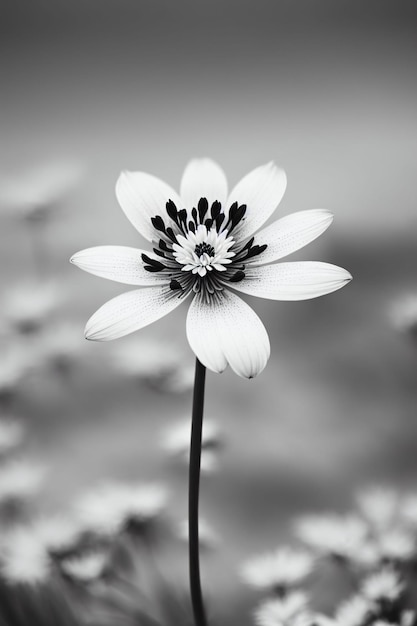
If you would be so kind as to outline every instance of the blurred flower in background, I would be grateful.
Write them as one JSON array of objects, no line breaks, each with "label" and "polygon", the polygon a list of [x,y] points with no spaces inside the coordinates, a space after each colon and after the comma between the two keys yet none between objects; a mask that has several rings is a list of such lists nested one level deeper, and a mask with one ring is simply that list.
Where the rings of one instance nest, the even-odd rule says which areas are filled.
[{"label": "blurred flower in background", "polygon": [[7,215],[32,221],[41,221],[47,219],[52,212],[61,208],[61,203],[70,190],[80,182],[84,169],[82,165],[74,161],[60,161],[56,159],[50,162],[37,165],[12,177],[0,179],[0,212]]}]

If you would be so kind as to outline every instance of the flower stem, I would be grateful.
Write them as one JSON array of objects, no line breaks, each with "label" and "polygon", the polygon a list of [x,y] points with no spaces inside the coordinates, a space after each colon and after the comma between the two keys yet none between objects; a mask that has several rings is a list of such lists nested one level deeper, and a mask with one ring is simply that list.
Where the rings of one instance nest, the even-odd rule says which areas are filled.
[{"label": "flower stem", "polygon": [[196,358],[193,400],[190,453],[189,476],[189,569],[191,598],[195,623],[196,626],[207,626],[207,622],[202,595],[200,577],[199,554],[199,495],[201,452],[205,383],[206,368]]}]

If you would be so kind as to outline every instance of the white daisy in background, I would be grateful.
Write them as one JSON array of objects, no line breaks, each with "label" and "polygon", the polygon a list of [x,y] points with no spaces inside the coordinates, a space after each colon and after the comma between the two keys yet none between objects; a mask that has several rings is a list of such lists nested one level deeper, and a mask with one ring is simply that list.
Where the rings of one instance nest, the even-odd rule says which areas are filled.
[{"label": "white daisy in background", "polygon": [[30,348],[21,346],[17,344],[13,344],[2,349],[2,357],[0,360],[0,399],[6,399],[15,394],[18,390],[21,383],[30,370],[34,367],[33,353]]},{"label": "white daisy in background", "polygon": [[417,494],[408,494],[403,500],[400,507],[399,515],[401,519],[407,526],[411,526],[415,531],[417,528]]},{"label": "white daisy in background", "polygon": [[118,296],[105,304],[86,322],[86,339],[104,341],[118,338],[140,329],[168,314],[191,295],[186,325],[187,337],[191,348],[203,365],[216,372],[221,372],[229,365],[240,376],[251,378],[263,370],[271,353],[268,335],[259,317],[235,292],[276,300],[300,300],[314,298],[339,289],[352,279],[348,272],[334,265],[318,262],[274,263],[315,239],[327,229],[332,220],[331,214],[324,210],[304,211],[287,216],[260,230],[281,201],[286,185],[286,174],[272,163],[257,168],[244,177],[228,194],[225,174],[217,164],[207,158],[189,162],[182,177],[180,196],[169,186],[157,178],[142,172],[122,172],[116,186],[116,195],[124,212],[143,237],[152,243],[153,251],[119,246],[102,246],[84,250],[74,255],[71,261],[83,270],[111,280],[141,287]]},{"label": "white daisy in background", "polygon": [[417,332],[417,294],[413,293],[409,293],[398,297],[398,300],[393,303],[392,304],[389,311],[389,317],[394,328],[399,331],[405,333],[409,333],[413,335]]},{"label": "white daisy in background", "polygon": [[365,626],[375,611],[375,604],[368,599],[361,595],[356,595],[341,603],[335,614],[335,620],[338,626]]},{"label": "white daisy in background", "polygon": [[50,574],[50,559],[45,547],[36,534],[33,533],[31,527],[15,527],[2,534],[0,541],[0,573],[9,583],[16,584],[38,584],[46,581]]},{"label": "white daisy in background", "polygon": [[48,553],[55,555],[72,551],[76,548],[81,536],[81,530],[77,520],[70,516],[54,515],[53,516],[40,518],[32,521],[32,533],[37,536],[39,542],[43,544]]},{"label": "white daisy in background", "polygon": [[141,485],[117,483],[109,483],[98,487],[94,492],[88,493],[81,497],[76,506],[75,516],[83,532],[91,532],[106,536],[118,533],[130,522],[142,524],[151,521],[161,514],[166,505],[167,497],[165,489],[159,485]]},{"label": "white daisy in background", "polygon": [[306,578],[313,570],[314,564],[314,559],[311,554],[303,550],[282,546],[274,552],[256,557],[243,565],[241,572],[243,580],[249,585],[259,589],[268,590],[280,589],[284,590],[296,585]]},{"label": "white daisy in background", "polygon": [[125,375],[135,379],[154,380],[164,379],[177,369],[180,366],[181,360],[178,353],[178,349],[173,343],[169,343],[165,341],[143,337],[139,337],[129,342],[124,342],[118,345],[115,345],[110,355],[112,366]]},{"label": "white daisy in background", "polygon": [[28,460],[12,460],[1,466],[0,477],[0,504],[10,501],[15,501],[24,500],[32,497],[37,494],[43,484],[47,470],[44,466]]},{"label": "white daisy in background", "polygon": [[184,362],[171,372],[164,378],[160,381],[159,386],[160,389],[165,392],[179,394],[188,392],[193,389],[195,372],[194,371],[194,364],[188,364]]},{"label": "white daisy in background", "polygon": [[389,527],[395,520],[398,514],[399,502],[398,493],[393,489],[381,487],[372,487],[359,492],[356,497],[360,512],[367,521],[377,530]]},{"label": "white daisy in background", "polygon": [[313,549],[325,554],[331,554],[343,558],[354,559],[361,551],[364,544],[365,544],[368,532],[368,527],[364,521],[355,515],[320,514],[318,515],[309,515],[301,518],[295,522],[295,531],[298,537]]},{"label": "white daisy in background", "polygon": [[0,210],[4,213],[14,216],[36,221],[44,219],[54,210],[60,206],[62,200],[69,191],[77,185],[81,178],[84,169],[81,164],[73,161],[55,161],[32,167],[27,171],[13,177],[1,179]]},{"label": "white daisy in background", "polygon": [[34,283],[20,284],[14,287],[4,294],[1,299],[2,315],[5,321],[13,328],[22,333],[31,333],[39,330],[57,309],[64,299],[64,294],[57,284],[47,282],[43,283],[33,282]]},{"label": "white daisy in background", "polygon": [[21,444],[25,435],[25,431],[21,422],[11,417],[2,417],[0,420],[0,455],[12,450]]},{"label": "white daisy in background", "polygon": [[403,610],[401,614],[401,618],[399,621],[399,626],[414,626],[416,622],[416,615],[414,610]]},{"label": "white daisy in background", "polygon": [[405,585],[399,573],[393,569],[385,567],[381,570],[369,576],[362,582],[361,589],[362,595],[372,601],[388,600],[392,602],[398,600],[405,589]]},{"label": "white daisy in background", "polygon": [[85,350],[85,342],[80,339],[80,329],[77,324],[69,322],[62,322],[50,325],[39,335],[38,340],[37,350],[39,362],[44,362],[45,364],[61,371],[66,370],[72,366],[82,355]]},{"label": "white daisy in background", "polygon": [[103,576],[109,563],[109,553],[104,550],[95,549],[95,550],[87,552],[61,560],[60,567],[65,575],[78,582],[86,584],[96,581]]},{"label": "white daisy in background", "polygon": [[382,533],[378,536],[377,545],[381,560],[406,561],[410,561],[416,555],[416,539],[413,533],[407,529],[399,527],[394,527]]},{"label": "white daisy in background", "polygon": [[292,592],[284,597],[264,601],[254,613],[255,623],[259,626],[301,626],[312,622],[308,610],[308,599],[307,595],[301,592]]}]

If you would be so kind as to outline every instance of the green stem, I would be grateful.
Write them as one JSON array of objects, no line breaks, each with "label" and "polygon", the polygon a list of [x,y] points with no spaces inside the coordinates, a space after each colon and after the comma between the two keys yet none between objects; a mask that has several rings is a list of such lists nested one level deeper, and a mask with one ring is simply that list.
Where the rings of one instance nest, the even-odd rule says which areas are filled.
[{"label": "green stem", "polygon": [[190,589],[194,618],[196,626],[207,626],[207,622],[202,595],[200,577],[199,554],[199,495],[201,452],[205,383],[206,368],[196,358],[193,400],[190,454],[189,477],[189,563]]}]

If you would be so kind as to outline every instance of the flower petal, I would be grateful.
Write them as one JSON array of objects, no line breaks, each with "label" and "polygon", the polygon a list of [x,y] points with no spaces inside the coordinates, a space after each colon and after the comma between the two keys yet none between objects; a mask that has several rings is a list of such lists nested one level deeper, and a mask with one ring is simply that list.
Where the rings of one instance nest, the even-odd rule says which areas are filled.
[{"label": "flower petal", "polygon": [[185,207],[189,210],[197,206],[199,200],[203,197],[207,198],[209,206],[217,199],[224,206],[226,202],[228,186],[226,177],[222,169],[217,163],[210,159],[205,158],[191,160],[186,167],[181,180],[180,193],[182,199]]},{"label": "flower petal", "polygon": [[346,285],[352,278],[351,274],[342,268],[328,263],[308,261],[304,262],[290,262],[253,268],[248,268],[245,279],[238,283],[233,283],[233,289],[253,296],[276,300],[301,300],[310,299],[330,293]]},{"label": "flower petal", "polygon": [[186,327],[188,340],[192,349],[200,361],[208,368],[218,373],[222,372],[228,364],[240,377],[251,378],[262,372],[270,356],[270,347],[268,335],[263,324],[256,313],[239,297],[233,293],[224,291],[218,294],[218,299],[214,302],[207,303],[205,299],[199,295],[195,296],[189,308]]},{"label": "flower petal", "polygon": [[82,250],[71,257],[70,262],[77,266],[81,269],[94,275],[118,282],[134,285],[145,286],[150,286],[159,284],[162,282],[169,283],[169,278],[165,273],[149,272],[144,269],[144,263],[140,255],[144,254],[156,260],[161,261],[157,256],[147,251],[130,247],[109,245],[107,246],[98,246]]},{"label": "flower petal", "polygon": [[122,294],[109,301],[96,311],[86,324],[85,335],[87,339],[98,341],[108,341],[124,336],[142,328],[158,320],[176,308],[183,302],[183,298],[178,298],[178,295],[167,287],[151,287],[130,291]]},{"label": "flower petal", "polygon": [[300,249],[318,237],[329,227],[333,220],[333,216],[329,211],[322,209],[316,209],[297,212],[284,217],[257,233],[256,238],[255,245],[262,245],[267,244],[267,248],[259,257],[255,257],[252,263],[255,266],[268,264],[278,260]]},{"label": "flower petal", "polygon": [[161,216],[165,222],[172,226],[171,221],[166,212],[166,202],[171,199],[180,210],[181,207],[181,201],[177,193],[167,184],[158,178],[143,172],[134,172],[124,171],[120,175],[116,185],[116,195],[120,205],[127,217],[143,237],[149,241],[155,238],[155,230],[151,222],[151,218],[157,215]]},{"label": "flower petal", "polygon": [[280,202],[285,192],[287,180],[285,172],[271,162],[253,170],[238,182],[230,194],[227,203],[228,208],[236,201],[239,205],[246,204],[247,208],[245,217],[236,229],[241,237],[249,236],[255,232],[263,225],[276,209]]}]

